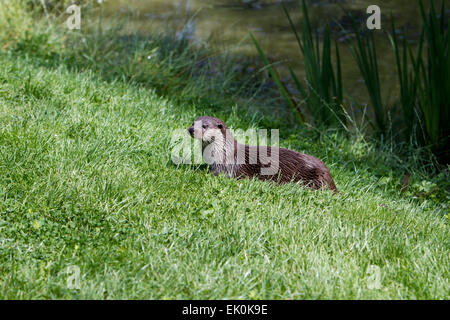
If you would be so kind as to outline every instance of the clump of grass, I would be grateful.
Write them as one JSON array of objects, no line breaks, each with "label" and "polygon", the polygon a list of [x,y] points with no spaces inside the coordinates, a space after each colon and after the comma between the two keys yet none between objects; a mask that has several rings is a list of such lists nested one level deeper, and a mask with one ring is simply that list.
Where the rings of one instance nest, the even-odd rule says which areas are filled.
[{"label": "clump of grass", "polygon": [[[339,51],[336,41],[335,44],[336,67],[333,67],[330,33],[328,26],[325,28],[321,37],[323,44],[320,50],[319,34],[312,31],[311,25],[306,4],[304,0],[302,3],[303,19],[303,27],[301,37],[299,35],[283,2],[282,4],[283,8],[292,30],[295,36],[304,60],[306,76],[305,85],[298,79],[290,66],[290,73],[305,105],[312,116],[312,120],[317,125],[321,125],[338,127],[345,126],[346,120],[345,114],[343,111],[343,90]],[[296,115],[301,114],[294,100],[280,79],[276,71],[269,63],[263,51],[254,37],[251,35],[259,53],[286,101]],[[300,119],[304,124],[304,115]]]},{"label": "clump of grass", "polygon": [[361,36],[355,21],[351,15],[352,23],[355,36],[356,36],[356,44],[351,45],[352,52],[357,63],[360,72],[364,80],[375,116],[376,125],[374,127],[380,134],[385,134],[387,129],[386,121],[387,117],[387,109],[382,101],[381,88],[381,83],[380,83],[376,49],[374,38],[374,31],[370,30],[366,33],[366,36]]},{"label": "clump of grass", "polygon": [[282,82],[278,73],[274,66],[271,65],[259,44],[251,32],[250,31],[250,35],[261,57],[273,80],[279,89],[288,106],[291,110],[300,123],[303,125],[305,124],[305,118],[302,112],[297,103],[293,97],[289,92],[287,88],[283,82]]},{"label": "clump of grass", "polygon": [[304,0],[302,1],[303,21],[302,38],[300,38],[284,4],[283,8],[292,30],[296,36],[297,42],[304,58],[306,77],[306,86],[302,85],[290,66],[290,72],[295,84],[306,104],[316,124],[328,126],[345,125],[346,119],[343,112],[343,92],[339,50],[336,41],[335,46],[336,67],[333,67],[330,34],[329,27],[325,26],[322,36],[322,50],[319,49],[320,44],[318,32],[315,32],[315,37],[313,37],[308,11]]},{"label": "clump of grass", "polygon": [[[400,97],[399,101],[402,111],[402,121],[405,128],[404,139],[414,144],[418,142],[421,147],[430,147],[441,162],[445,164],[450,162],[450,155],[448,148],[450,133],[450,110],[449,106],[450,96],[449,28],[445,24],[446,9],[443,0],[439,16],[437,15],[433,1],[428,12],[424,8],[422,0],[418,0],[423,27],[416,57],[405,39],[399,44],[396,33],[394,20],[392,17],[392,32],[390,36],[397,66],[397,71],[400,87]],[[298,43],[304,59],[307,86],[303,86],[290,67],[292,78],[312,117],[312,121],[317,125],[334,126],[338,123],[347,129],[346,122],[356,123],[345,111],[343,105],[343,87],[341,76],[339,51],[336,43],[335,61],[336,69],[332,66],[331,43],[329,29],[325,26],[321,39],[323,43],[322,50],[319,49],[319,34],[312,30],[305,1],[302,1],[303,27],[300,37],[284,5],[283,8]],[[389,109],[382,97],[382,85],[380,81],[377,54],[373,30],[361,33],[354,18],[349,14],[355,36],[355,40],[350,47],[368,92],[375,120],[368,119],[379,136],[386,136],[389,128],[394,136],[401,136],[402,126],[390,127],[388,122],[390,118]],[[281,81],[274,67],[270,65],[262,49],[252,35],[253,41],[287,103],[298,117],[299,111],[294,99]],[[304,116],[299,121],[304,124]],[[422,53],[426,49],[426,56]]]},{"label": "clump of grass", "polygon": [[[418,138],[417,134],[418,124],[417,104],[418,74],[419,70],[411,49],[407,42],[407,38],[405,36],[403,39],[400,46],[396,32],[395,22],[393,18],[391,18],[392,22],[392,35],[389,36],[392,44],[395,56],[397,68],[397,72],[400,89],[400,103],[403,115],[404,124],[406,129],[405,137],[409,137]],[[423,43],[423,39],[420,39],[419,52],[421,52]],[[411,70],[411,64],[417,66]]]},{"label": "clump of grass", "polygon": [[424,38],[426,42],[427,57],[422,59],[421,50],[416,61],[415,69],[420,68],[420,81],[418,81],[418,88],[420,107],[425,125],[426,137],[426,141],[438,152],[438,156],[446,156],[450,161],[450,155],[448,150],[448,146],[450,142],[450,45],[450,32],[448,27],[445,27],[445,5],[443,0],[440,14],[438,18],[432,1],[428,15],[425,10],[422,1],[420,0],[421,15],[422,17]]},{"label": "clump of grass", "polygon": [[399,44],[393,22],[391,40],[396,59],[400,91],[400,99],[403,111],[404,122],[407,129],[407,134],[418,137],[423,144],[431,146],[435,153],[444,163],[448,163],[450,156],[448,149],[450,130],[450,113],[449,109],[450,93],[450,62],[449,49],[450,33],[448,27],[445,27],[445,6],[443,0],[439,16],[436,12],[435,5],[431,2],[429,11],[427,13],[421,0],[419,2],[423,26],[416,57],[405,39]]}]

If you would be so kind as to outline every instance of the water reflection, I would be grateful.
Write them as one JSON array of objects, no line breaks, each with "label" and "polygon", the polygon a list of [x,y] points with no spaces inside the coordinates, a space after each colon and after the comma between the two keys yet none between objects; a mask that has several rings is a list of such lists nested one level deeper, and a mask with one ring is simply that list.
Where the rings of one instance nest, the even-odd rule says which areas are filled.
[{"label": "water reflection", "polygon": [[[130,32],[143,32],[167,26],[176,27],[178,37],[200,42],[207,41],[210,45],[234,51],[256,57],[256,51],[248,36],[249,30],[254,33],[272,60],[285,61],[292,65],[301,78],[303,75],[303,64],[295,38],[290,29],[279,0],[139,0],[108,0],[106,7],[108,14],[133,14],[133,18],[127,26]],[[355,98],[367,101],[364,85],[345,41],[346,35],[341,33],[340,24],[347,28],[351,25],[343,10],[349,11],[365,25],[366,9],[374,0],[311,0],[307,2],[313,27],[319,30],[329,21],[334,31],[334,35],[340,42],[344,86],[349,94]],[[419,6],[413,0],[390,0],[379,4],[382,14],[382,30],[378,31],[377,45],[380,72],[385,98],[394,93],[396,89],[395,66],[391,48],[383,33],[390,31],[389,16],[393,15],[400,30],[406,28],[406,35],[413,43],[419,34]],[[300,7],[301,1],[285,1],[296,26],[300,26],[302,17]]]}]

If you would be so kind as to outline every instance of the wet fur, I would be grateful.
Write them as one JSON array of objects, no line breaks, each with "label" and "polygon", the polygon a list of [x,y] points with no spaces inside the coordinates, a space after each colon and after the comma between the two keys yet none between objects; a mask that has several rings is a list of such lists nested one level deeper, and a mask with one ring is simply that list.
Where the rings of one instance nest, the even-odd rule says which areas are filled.
[{"label": "wet fur", "polygon": [[[229,156],[234,160],[229,163],[211,163],[210,168],[215,175],[222,173],[230,177],[238,179],[250,177],[254,177],[264,180],[274,181],[281,184],[291,182],[300,182],[309,187],[315,189],[327,188],[337,192],[336,186],[328,169],[322,161],[310,155],[304,154],[291,150],[283,148],[278,148],[279,152],[279,165],[277,173],[272,175],[260,175],[261,168],[270,167],[267,163],[266,156],[270,157],[274,148],[268,147],[268,149],[259,155],[259,147],[245,145],[238,143],[233,137],[222,144],[212,140],[208,136],[208,130],[213,129],[220,130],[223,136],[228,128],[222,120],[215,118],[206,116],[197,118],[194,123],[199,122],[208,127],[202,129],[202,133],[194,132],[194,124],[188,129],[189,133],[195,138],[201,139],[203,143],[203,149],[207,146],[213,144],[212,146],[216,155],[221,153],[223,157]],[[236,164],[239,147],[245,149],[245,164]],[[256,153],[256,160],[251,156]],[[233,149],[231,144],[235,144]],[[233,155],[229,154],[233,150]]]}]

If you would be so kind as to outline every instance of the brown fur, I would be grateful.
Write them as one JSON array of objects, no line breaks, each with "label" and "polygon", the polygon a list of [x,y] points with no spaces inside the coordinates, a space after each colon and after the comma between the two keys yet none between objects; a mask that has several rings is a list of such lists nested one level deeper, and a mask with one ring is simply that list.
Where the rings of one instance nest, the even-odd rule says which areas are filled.
[{"label": "brown fur", "polygon": [[[237,178],[256,177],[262,180],[270,180],[278,183],[299,182],[314,189],[320,189],[325,187],[337,192],[336,186],[328,169],[322,161],[310,155],[300,153],[289,149],[268,147],[266,156],[265,149],[261,154],[259,148],[254,146],[243,145],[239,143],[231,136],[225,123],[219,119],[212,117],[205,116],[197,118],[188,131],[192,137],[203,140],[203,150],[209,145],[214,144],[218,144],[217,140],[211,139],[208,130],[215,129],[228,139],[226,143],[221,144],[218,152],[222,152],[223,157],[229,156],[232,162],[211,163],[210,168],[216,175],[223,173],[233,178]],[[279,164],[277,173],[270,175],[261,175],[261,168],[266,168],[270,167],[266,157],[270,157],[277,149],[279,153]],[[242,164],[237,164],[238,149],[242,147],[245,151],[245,162]],[[253,165],[250,160],[252,154],[258,154],[255,160]]]}]

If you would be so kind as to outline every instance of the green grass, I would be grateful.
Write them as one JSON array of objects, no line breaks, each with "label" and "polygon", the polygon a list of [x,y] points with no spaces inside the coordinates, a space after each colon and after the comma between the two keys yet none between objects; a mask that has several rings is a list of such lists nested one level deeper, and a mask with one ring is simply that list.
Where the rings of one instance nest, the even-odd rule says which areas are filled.
[{"label": "green grass", "polygon": [[[426,11],[421,0],[419,2],[423,24],[422,31],[416,56],[405,38],[401,43],[397,38],[394,22],[392,25],[392,33],[390,37],[396,58],[400,89],[400,96],[407,137],[418,136],[422,143],[430,145],[437,157],[449,161],[449,151],[448,147],[450,134],[450,116],[448,104],[450,97],[450,74],[449,49],[450,31],[445,26],[445,4],[442,0],[440,11],[436,11],[434,3],[431,2],[429,12]],[[422,132],[418,131],[418,127],[422,128]]]},{"label": "green grass", "polygon": [[[381,149],[360,136],[347,136],[339,132],[293,128],[265,117],[253,118],[238,102],[234,108],[224,109],[229,100],[205,105],[223,93],[213,86],[203,95],[192,86],[198,81],[201,88],[212,81],[201,76],[187,75],[186,86],[193,90],[182,90],[174,74],[163,75],[174,80],[165,91],[155,83],[131,79],[125,71],[122,76],[106,77],[107,60],[94,68],[89,60],[75,60],[71,53],[39,41],[32,35],[10,41],[0,55],[0,299],[52,299],[56,298],[121,299],[234,299],[345,299],[448,299],[450,290],[449,275],[449,220],[448,170],[437,173],[425,168],[418,149],[406,160],[399,159],[388,147]],[[173,130],[186,127],[200,114],[218,115],[234,128],[280,126],[280,145],[318,156],[327,164],[342,194],[338,196],[326,191],[317,192],[292,184],[281,186],[254,180],[237,181],[214,175],[196,166],[176,166],[171,162],[170,141]],[[79,290],[68,286],[73,266],[79,267],[81,277]],[[380,268],[380,287],[370,289],[372,265]],[[399,192],[405,169],[412,173],[408,193]],[[174,60],[182,55],[186,64],[193,57],[185,54],[188,48],[173,54]]]},{"label": "green grass", "polygon": [[330,32],[327,25],[322,34],[322,49],[320,49],[319,33],[312,30],[307,7],[305,1],[302,1],[302,8],[303,20],[301,37],[300,37],[284,3],[282,5],[286,17],[295,36],[304,61],[306,77],[305,78],[306,85],[303,85],[289,65],[290,74],[301,99],[303,99],[302,103],[297,103],[293,94],[290,94],[286,86],[280,79],[281,78],[275,67],[270,64],[264,52],[252,33],[249,33],[257,50],[269,72],[271,77],[280,91],[286,103],[290,108],[301,124],[305,126],[305,117],[299,106],[306,107],[313,121],[316,126],[341,127],[346,127],[346,120],[345,111],[343,111],[343,92],[339,48],[335,40],[335,50],[336,66],[333,68]]},{"label": "green grass", "polygon": [[[429,148],[441,164],[448,165],[450,158],[449,148],[450,126],[450,114],[448,105],[450,90],[450,65],[449,53],[450,33],[446,21],[446,13],[445,0],[441,1],[440,8],[436,10],[432,0],[428,9],[425,8],[422,0],[418,0],[413,4],[420,7],[421,29],[420,40],[415,45],[405,37],[400,42],[393,16],[391,14],[391,33],[387,35],[392,45],[400,91],[392,107],[387,104],[388,99],[382,96],[383,85],[380,81],[376,44],[376,34],[382,35],[378,30],[366,30],[366,25],[356,22],[351,12],[345,12],[352,23],[352,34],[355,39],[349,42],[349,47],[367,90],[372,116],[364,117],[371,126],[375,134],[382,140],[389,136],[397,141]],[[298,92],[298,97],[288,92],[286,83],[281,82],[275,66],[270,65],[268,59],[255,38],[251,35],[253,41],[263,61],[286,103],[297,117],[302,125],[314,123],[315,126],[341,127],[347,130],[350,126],[354,126],[357,119],[350,116],[345,104],[355,99],[346,95],[345,100],[343,94],[345,87],[342,83],[340,57],[337,41],[335,41],[335,53],[333,56],[329,23],[321,22],[323,30],[320,36],[318,31],[311,27],[306,1],[302,0],[302,30],[299,34],[284,4],[282,5],[301,52],[305,71],[305,79],[299,79],[290,67],[290,74]],[[299,117],[299,107],[295,101],[302,99],[309,113],[309,117]],[[402,112],[394,112],[397,105]],[[363,104],[356,102],[361,108]]]},{"label": "green grass", "polygon": [[386,119],[388,115],[387,110],[383,101],[381,91],[381,85],[379,77],[379,72],[374,35],[374,31],[370,30],[366,36],[361,36],[355,21],[350,14],[356,41],[356,43],[351,45],[351,50],[360,71],[360,73],[363,79],[370,97],[371,104],[374,112],[376,125],[372,126],[381,134],[386,134],[387,127],[386,123]]}]

